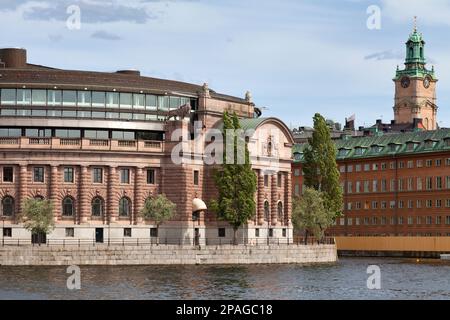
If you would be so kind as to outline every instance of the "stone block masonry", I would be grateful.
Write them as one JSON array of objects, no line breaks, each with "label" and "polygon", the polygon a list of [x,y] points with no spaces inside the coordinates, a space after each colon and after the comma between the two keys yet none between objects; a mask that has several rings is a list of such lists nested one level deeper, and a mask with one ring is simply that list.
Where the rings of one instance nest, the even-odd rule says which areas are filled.
[{"label": "stone block masonry", "polygon": [[12,247],[6,246],[0,248],[0,265],[7,266],[35,266],[40,265],[44,266],[67,265],[151,265],[216,264],[275,264],[296,263],[301,264],[324,263],[332,263],[337,261],[337,251],[335,245],[272,245],[268,246],[262,245],[255,246],[237,245],[206,246],[200,247],[171,245],[135,246],[111,246],[102,245],[98,246],[49,246],[34,246]]}]

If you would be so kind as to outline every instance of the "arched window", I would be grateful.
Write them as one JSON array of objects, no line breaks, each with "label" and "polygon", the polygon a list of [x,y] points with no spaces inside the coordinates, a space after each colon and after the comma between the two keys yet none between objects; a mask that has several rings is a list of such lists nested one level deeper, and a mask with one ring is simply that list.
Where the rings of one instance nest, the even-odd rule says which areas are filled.
[{"label": "arched window", "polygon": [[37,195],[33,198],[36,200],[44,200],[44,197],[41,195]]},{"label": "arched window", "polygon": [[65,197],[63,200],[62,204],[63,206],[62,215],[65,216],[73,216],[74,212],[74,202],[72,198],[70,197]]},{"label": "arched window", "polygon": [[119,202],[119,216],[125,216],[123,217],[129,216],[130,211],[131,207],[131,201],[126,197],[122,197]]},{"label": "arched window", "polygon": [[281,221],[282,221],[283,217],[283,205],[281,201],[279,201],[277,205],[278,220]]},{"label": "arched window", "polygon": [[264,218],[267,222],[269,220],[270,210],[269,206],[269,202],[266,200],[264,203]]},{"label": "arched window", "polygon": [[409,56],[410,54],[410,58],[413,58],[414,52],[413,46],[412,48],[411,46],[409,50],[410,52]]},{"label": "arched window", "polygon": [[98,197],[94,197],[92,201],[91,208],[91,212],[92,216],[97,217],[99,217],[103,215],[104,207],[104,202],[102,198]]},{"label": "arched window", "polygon": [[420,57],[423,58],[424,57],[423,54],[423,49],[421,46],[420,51]]},{"label": "arched window", "polygon": [[5,216],[12,216],[14,213],[14,199],[10,196],[5,196],[2,200],[2,215]]}]

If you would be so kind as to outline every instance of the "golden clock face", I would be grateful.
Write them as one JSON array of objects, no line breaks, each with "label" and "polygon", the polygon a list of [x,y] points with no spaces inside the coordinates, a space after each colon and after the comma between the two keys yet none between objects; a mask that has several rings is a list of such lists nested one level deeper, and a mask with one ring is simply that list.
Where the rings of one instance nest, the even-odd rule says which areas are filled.
[{"label": "golden clock face", "polygon": [[425,88],[429,88],[430,84],[430,78],[428,77],[426,77],[423,82],[423,84]]},{"label": "golden clock face", "polygon": [[409,87],[410,83],[410,79],[407,77],[403,77],[401,80],[401,85],[404,89],[405,88]]}]

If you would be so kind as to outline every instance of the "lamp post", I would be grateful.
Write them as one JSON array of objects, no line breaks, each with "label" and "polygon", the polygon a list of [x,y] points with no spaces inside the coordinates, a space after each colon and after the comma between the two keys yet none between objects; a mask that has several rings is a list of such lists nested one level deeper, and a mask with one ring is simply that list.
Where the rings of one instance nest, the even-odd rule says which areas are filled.
[{"label": "lamp post", "polygon": [[5,217],[2,217],[2,246],[4,246],[4,229]]}]

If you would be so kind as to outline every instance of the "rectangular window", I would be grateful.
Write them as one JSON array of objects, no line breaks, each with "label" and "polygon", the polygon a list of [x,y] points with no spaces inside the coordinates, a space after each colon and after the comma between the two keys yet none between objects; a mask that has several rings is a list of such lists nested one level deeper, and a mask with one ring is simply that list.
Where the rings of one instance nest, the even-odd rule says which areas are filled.
[{"label": "rectangular window", "polygon": [[355,190],[356,193],[360,193],[361,190],[359,189],[361,189],[360,182],[361,181],[356,181]]},{"label": "rectangular window", "polygon": [[399,225],[403,225],[403,217],[398,217],[398,223]]},{"label": "rectangular window", "polygon": [[150,228],[150,237],[158,237],[158,229],[156,228]]},{"label": "rectangular window", "polygon": [[279,189],[282,185],[282,175],[283,174],[279,173],[277,175],[277,187],[279,187]]},{"label": "rectangular window", "polygon": [[93,168],[93,183],[102,183],[103,181],[103,169],[101,168]]},{"label": "rectangular window", "polygon": [[386,170],[387,169],[387,165],[384,161],[382,164],[381,162],[381,170]]},{"label": "rectangular window", "polygon": [[394,192],[396,188],[395,183],[395,179],[391,179],[390,184],[390,189],[391,193],[393,190]]},{"label": "rectangular window", "polygon": [[347,184],[347,191],[348,193],[352,193],[353,191],[353,185],[351,181],[348,181]]},{"label": "rectangular window", "polygon": [[450,176],[446,176],[446,188],[449,189],[450,189]]},{"label": "rectangular window", "polygon": [[13,182],[13,167],[3,167],[3,182]]},{"label": "rectangular window", "polygon": [[341,167],[340,165],[339,171],[340,169],[340,173],[345,173],[345,166],[343,165]]},{"label": "rectangular window", "polygon": [[130,228],[124,228],[123,231],[123,236],[126,237],[132,237],[132,229]]},{"label": "rectangular window", "polygon": [[377,163],[373,163],[372,168],[373,171],[377,171],[378,169],[378,164]]},{"label": "rectangular window", "polygon": [[46,105],[47,95],[47,94],[46,90],[32,90],[32,105]]},{"label": "rectangular window", "polygon": [[412,225],[413,223],[413,217],[409,216],[407,219],[407,223],[408,225]]},{"label": "rectangular window", "polygon": [[441,188],[442,190],[442,177],[438,176],[437,178],[436,176],[436,189],[440,190]]},{"label": "rectangular window", "polygon": [[435,221],[436,225],[440,225],[442,222],[442,217],[440,216],[436,216],[436,223]]},{"label": "rectangular window", "polygon": [[396,205],[396,201],[395,200],[391,200],[390,203],[390,208],[393,209],[394,209]]},{"label": "rectangular window", "polygon": [[387,218],[383,216],[382,218],[381,216],[381,225],[386,225],[387,221]]},{"label": "rectangular window", "polygon": [[286,237],[286,228],[283,228],[282,231],[282,237]]},{"label": "rectangular window", "polygon": [[361,164],[356,164],[355,166],[355,170],[356,172],[360,172],[361,170]]},{"label": "rectangular window", "polygon": [[372,192],[377,192],[378,190],[378,180],[373,180],[372,183]]},{"label": "rectangular window", "polygon": [[387,202],[385,201],[381,201],[381,209],[386,209],[387,207]]},{"label": "rectangular window", "polygon": [[355,225],[360,225],[360,218],[356,217],[358,218],[355,218]]},{"label": "rectangular window", "polygon": [[403,179],[399,179],[398,182],[398,189],[399,191],[403,191],[404,189],[404,182],[403,184],[404,180]]},{"label": "rectangular window", "polygon": [[17,105],[31,105],[31,90],[29,89],[17,89]]},{"label": "rectangular window", "polygon": [[269,230],[269,237],[273,237],[273,230],[271,227]]},{"label": "rectangular window", "polygon": [[408,208],[411,209],[413,208],[413,200],[408,200]]},{"label": "rectangular window", "polygon": [[73,183],[74,181],[74,171],[73,167],[65,167],[64,170],[64,182],[69,183]]},{"label": "rectangular window", "polygon": [[298,196],[299,194],[300,196],[300,186],[299,184],[295,184],[294,187],[294,194]]},{"label": "rectangular window", "polygon": [[33,181],[36,182],[44,182],[44,167],[34,167],[33,170]]},{"label": "rectangular window", "polygon": [[432,177],[426,177],[426,190],[431,190],[432,188]]},{"label": "rectangular window", "polygon": [[431,216],[427,216],[426,219],[426,224],[428,225],[432,224],[432,217]]},{"label": "rectangular window", "polygon": [[442,200],[440,199],[436,199],[436,208],[441,208],[442,204]]},{"label": "rectangular window", "polygon": [[218,237],[225,237],[226,235],[226,229],[224,228],[218,228]]},{"label": "rectangular window", "polygon": [[370,171],[370,164],[364,164],[364,171]]},{"label": "rectangular window", "polygon": [[65,228],[65,236],[68,237],[74,237],[74,228]]},{"label": "rectangular window", "polygon": [[405,168],[404,167],[404,163],[405,162],[401,161],[399,163],[399,167],[398,165],[399,169]]},{"label": "rectangular window", "polygon": [[407,163],[407,168],[411,169],[412,167],[413,169],[414,164],[415,163],[411,160],[410,159]]},{"label": "rectangular window", "polygon": [[432,206],[432,200],[426,200],[426,206],[427,208],[431,208]]},{"label": "rectangular window", "polygon": [[78,91],[78,106],[81,107],[90,107],[91,105],[91,92],[89,91]]},{"label": "rectangular window", "polygon": [[435,165],[436,167],[440,167],[441,165],[441,159],[436,159],[435,161]]},{"label": "rectangular window", "polygon": [[109,108],[118,108],[119,106],[119,93],[115,92],[107,92],[106,95],[106,107]]},{"label": "rectangular window", "polygon": [[120,93],[120,108],[132,108],[132,94],[130,93]]},{"label": "rectangular window", "polygon": [[432,162],[434,162],[430,159],[427,159],[426,162],[426,167],[431,167],[432,166]]},{"label": "rectangular window", "polygon": [[422,200],[417,200],[416,202],[416,206],[417,208],[421,208],[422,206]]},{"label": "rectangular window", "polygon": [[77,98],[77,93],[76,91],[64,90],[63,93],[63,106],[76,106]]},{"label": "rectangular window", "polygon": [[423,224],[422,223],[422,220],[420,216],[417,216],[416,220],[416,224],[419,225]]},{"label": "rectangular window", "polygon": [[199,184],[199,172],[198,170],[194,170],[193,175],[194,185],[198,186]]},{"label": "rectangular window", "polygon": [[348,202],[347,205],[347,210],[351,211],[352,209],[352,202]]},{"label": "rectangular window", "polygon": [[386,192],[387,190],[387,183],[386,179],[382,179],[381,182],[381,190],[382,192]]},{"label": "rectangular window", "polygon": [[377,209],[378,207],[378,202],[376,201],[372,201],[372,209]]},{"label": "rectangular window", "polygon": [[407,189],[408,191],[412,191],[413,189],[413,178],[408,178],[407,181]]},{"label": "rectangular window", "polygon": [[347,168],[347,172],[351,173],[352,171],[353,173],[353,165],[348,165]]},{"label": "rectangular window", "polygon": [[352,222],[352,218],[347,218],[347,225],[350,226],[351,226],[353,221]]},{"label": "rectangular window", "polygon": [[395,169],[396,167],[396,166],[395,162],[390,162],[390,169]]},{"label": "rectangular window", "polygon": [[157,97],[153,95],[146,95],[146,109],[149,110],[156,110],[157,108]]},{"label": "rectangular window", "polygon": [[1,89],[1,104],[4,105],[15,105],[16,103],[16,89]]},{"label": "rectangular window", "polygon": [[417,190],[420,190],[418,191],[422,190],[422,178],[418,177],[417,180]]},{"label": "rectangular window", "polygon": [[295,169],[294,172],[294,176],[300,176],[300,169]]},{"label": "rectangular window", "polygon": [[264,175],[264,186],[267,187],[268,187],[268,175]]},{"label": "rectangular window", "polygon": [[155,170],[153,169],[147,169],[147,184],[155,184]]},{"label": "rectangular window", "polygon": [[356,210],[357,209],[361,209],[361,202],[356,202],[355,205]]},{"label": "rectangular window", "polygon": [[128,169],[120,169],[120,183],[125,184],[129,184],[130,182],[130,170]]},{"label": "rectangular window", "polygon": [[145,95],[143,94],[133,94],[133,108],[136,109],[144,109],[145,107]]},{"label": "rectangular window", "polygon": [[8,227],[7,228],[3,228],[3,237],[12,237],[12,228]]},{"label": "rectangular window", "polygon": [[401,199],[398,203],[398,208],[400,208],[400,209],[404,208],[404,201],[402,200]]},{"label": "rectangular window", "polygon": [[258,228],[256,228],[255,231],[255,237],[259,237],[260,233],[260,229]]}]

